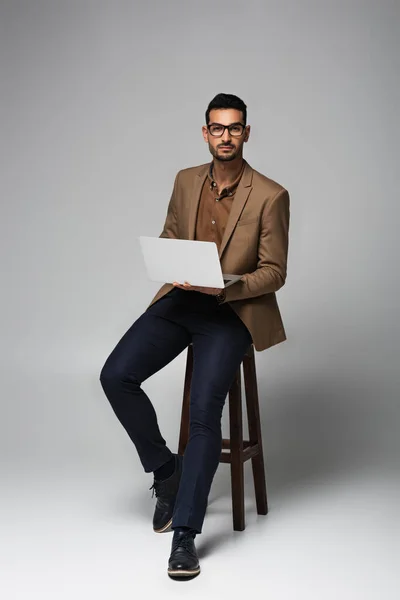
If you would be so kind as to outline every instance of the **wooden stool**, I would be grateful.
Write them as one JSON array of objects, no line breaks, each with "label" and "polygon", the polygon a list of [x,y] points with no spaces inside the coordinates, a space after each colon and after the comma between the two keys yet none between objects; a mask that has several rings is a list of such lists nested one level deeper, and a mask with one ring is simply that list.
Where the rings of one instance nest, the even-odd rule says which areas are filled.
[{"label": "wooden stool", "polygon": [[[244,494],[244,462],[251,458],[254,481],[257,511],[258,514],[266,515],[268,511],[267,496],[264,466],[256,371],[255,366],[254,348],[251,344],[242,361],[248,421],[249,441],[243,441],[241,378],[241,367],[239,367],[229,392],[229,409],[230,439],[223,439],[220,463],[231,463],[231,478],[233,521],[233,529],[237,531],[243,531],[245,527]],[[191,344],[188,347],[179,440],[178,453],[183,456],[189,437],[190,391],[193,367],[193,348]]]}]

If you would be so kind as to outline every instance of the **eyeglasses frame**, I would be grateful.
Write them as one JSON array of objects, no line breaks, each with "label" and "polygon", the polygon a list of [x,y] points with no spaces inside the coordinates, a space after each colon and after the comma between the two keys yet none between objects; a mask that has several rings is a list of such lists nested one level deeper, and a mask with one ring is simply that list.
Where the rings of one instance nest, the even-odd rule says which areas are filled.
[{"label": "eyeglasses frame", "polygon": [[[245,132],[246,128],[246,125],[241,122],[235,122],[230,124],[226,126],[220,123],[214,123],[214,122],[207,125],[207,129],[210,135],[214,137],[222,137],[224,134],[226,129],[228,129],[229,133],[232,137],[237,138],[241,137]],[[240,135],[233,135],[230,130],[231,126],[232,127],[236,125],[240,125],[244,128],[243,131]],[[218,125],[224,128],[220,135],[216,135],[212,133],[211,134],[210,127],[213,125]]]}]

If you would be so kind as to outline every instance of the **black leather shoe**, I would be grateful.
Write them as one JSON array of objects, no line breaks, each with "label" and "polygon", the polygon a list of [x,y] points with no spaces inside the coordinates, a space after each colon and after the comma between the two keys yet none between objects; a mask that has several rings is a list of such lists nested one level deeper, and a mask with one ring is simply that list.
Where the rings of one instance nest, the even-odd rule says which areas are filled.
[{"label": "black leather shoe", "polygon": [[153,496],[155,492],[157,500],[153,520],[153,530],[158,533],[166,532],[171,530],[172,517],[181,477],[183,457],[174,453],[175,461],[175,471],[170,477],[164,480],[158,480],[154,479],[154,484],[149,488],[153,490]]},{"label": "black leather shoe", "polygon": [[200,566],[194,542],[196,531],[191,529],[176,528],[174,531],[171,553],[168,565],[168,575],[172,577],[192,577],[200,573]]}]

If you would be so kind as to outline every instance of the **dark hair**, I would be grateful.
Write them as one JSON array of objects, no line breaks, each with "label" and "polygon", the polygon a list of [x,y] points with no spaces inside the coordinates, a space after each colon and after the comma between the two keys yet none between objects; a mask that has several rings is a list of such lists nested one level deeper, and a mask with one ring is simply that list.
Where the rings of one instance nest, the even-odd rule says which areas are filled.
[{"label": "dark hair", "polygon": [[211,110],[216,109],[235,109],[241,111],[243,115],[244,124],[246,125],[247,115],[247,107],[245,103],[238,97],[234,95],[230,94],[226,94],[220,93],[213,98],[209,104],[205,116],[207,126],[209,123],[209,118]]}]

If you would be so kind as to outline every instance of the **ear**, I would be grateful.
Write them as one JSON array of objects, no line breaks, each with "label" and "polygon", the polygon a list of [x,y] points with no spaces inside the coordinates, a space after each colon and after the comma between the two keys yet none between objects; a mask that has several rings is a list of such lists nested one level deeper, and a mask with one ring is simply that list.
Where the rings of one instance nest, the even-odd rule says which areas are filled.
[{"label": "ear", "polygon": [[247,125],[245,131],[244,143],[245,142],[247,142],[250,136],[250,129],[251,129],[250,125]]},{"label": "ear", "polygon": [[203,138],[206,143],[208,143],[208,130],[206,126],[202,126],[202,132]]}]

